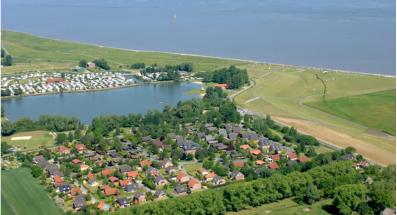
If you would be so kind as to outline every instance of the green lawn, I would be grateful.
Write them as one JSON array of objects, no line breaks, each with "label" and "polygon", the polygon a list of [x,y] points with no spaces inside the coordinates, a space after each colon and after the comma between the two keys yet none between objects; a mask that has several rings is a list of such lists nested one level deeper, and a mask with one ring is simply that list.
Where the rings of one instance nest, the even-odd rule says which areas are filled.
[{"label": "green lawn", "polygon": [[2,171],[1,189],[2,187],[1,196],[2,200],[1,209],[1,214],[8,215],[27,215],[25,214],[34,215],[52,215],[61,214],[61,211],[56,207],[55,203],[47,194],[45,190],[41,186],[37,184],[33,177],[31,175],[29,170],[25,168],[19,168],[17,169]]},{"label": "green lawn", "polygon": [[286,199],[273,203],[267,204],[257,207],[237,212],[230,212],[226,215],[260,215],[265,214],[288,215],[295,214],[322,215],[326,215],[331,214],[323,209],[323,206],[330,205],[332,201],[330,200],[325,200],[317,202],[312,205],[300,205],[290,199]]},{"label": "green lawn", "polygon": [[139,63],[143,62],[148,65],[155,64],[161,65],[170,64],[176,64],[184,62],[193,62],[195,71],[205,71],[227,66],[234,64],[234,65],[247,64],[247,62],[214,58],[165,53],[144,51],[130,51],[83,44],[42,38],[23,33],[7,31],[2,31],[2,45],[14,58],[15,65],[10,67],[2,67],[2,73],[10,73],[37,70],[43,71],[48,70],[52,70],[69,69],[77,65],[81,59],[92,60],[99,58],[105,58],[112,68],[116,69],[121,66],[125,67],[135,63]]},{"label": "green lawn", "polygon": [[[331,71],[324,73],[320,69],[303,68],[287,66],[264,64],[251,64],[246,66],[250,77],[253,81],[252,87],[237,95],[234,100],[239,106],[261,115],[270,114],[274,120],[285,125],[293,126],[302,132],[311,135],[328,144],[342,148],[353,146],[368,159],[384,165],[395,163],[395,138],[371,130],[362,122],[345,118],[333,113],[329,113],[307,105],[313,102],[318,102],[322,100],[323,85],[316,77],[316,73],[324,80],[327,86],[327,100],[331,101],[346,97],[359,96],[382,91],[392,90],[396,88],[396,78],[352,73],[346,73]],[[389,107],[385,109],[380,108],[376,109],[372,108],[372,115],[380,116],[378,121],[377,127],[393,130],[391,126],[394,122],[395,110]],[[377,99],[367,100],[374,107],[383,99],[381,95],[376,95]],[[366,120],[365,113],[361,113],[360,120]],[[391,95],[388,101],[395,100],[395,95]]]},{"label": "green lawn", "polygon": [[198,170],[202,167],[202,163],[198,163],[193,162],[189,163],[183,164],[183,167],[188,174],[192,176],[195,176]]},{"label": "green lawn", "polygon": [[[37,149],[40,147],[49,147],[54,146],[54,142],[55,142],[52,137],[49,133],[48,131],[30,131],[28,132],[18,132],[10,136],[6,137],[2,137],[2,140],[15,147],[17,147],[24,151],[27,151]],[[17,137],[26,137],[31,135],[31,139],[25,140],[12,140],[12,138]]]},{"label": "green lawn", "polygon": [[396,99],[395,89],[392,90],[384,91],[360,95],[345,97],[329,100],[319,101],[306,104],[326,112],[337,115],[341,117],[364,125],[371,128],[386,132],[395,136],[395,128],[396,120],[395,122]]}]

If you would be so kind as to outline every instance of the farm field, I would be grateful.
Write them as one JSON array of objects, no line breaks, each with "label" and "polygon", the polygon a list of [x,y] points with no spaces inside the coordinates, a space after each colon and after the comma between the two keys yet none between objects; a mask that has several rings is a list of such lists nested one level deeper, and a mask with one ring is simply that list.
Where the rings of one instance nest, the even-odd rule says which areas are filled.
[{"label": "farm field", "polygon": [[366,94],[355,96],[345,97],[329,100],[307,103],[305,104],[321,110],[364,125],[370,128],[379,130],[395,136],[395,120],[396,98],[395,89],[391,90]]},{"label": "farm field", "polygon": [[[304,104],[321,101],[324,87],[320,80],[316,78],[316,73],[324,80],[327,86],[327,99],[332,100],[345,97],[360,95],[395,89],[395,78],[363,74],[335,72],[331,71],[324,73],[317,69],[302,68],[278,65],[251,64],[246,66],[253,83],[251,87],[243,91],[234,97],[234,101],[242,108],[250,111],[255,114],[261,115],[270,114],[273,119],[282,124],[293,126],[304,133],[314,136],[323,142],[329,145],[344,148],[348,146],[353,146],[368,159],[383,165],[395,163],[395,137],[381,132],[373,132],[374,129],[369,129],[366,125],[337,116],[306,105]],[[385,118],[389,115],[395,116],[395,111],[391,113],[378,110],[378,114]]]},{"label": "farm field", "polygon": [[14,57],[15,66],[6,67],[2,68],[3,74],[39,70],[41,71],[52,70],[70,69],[76,66],[81,59],[92,60],[100,58],[105,58],[112,68],[128,67],[134,63],[139,63],[143,62],[148,65],[153,64],[163,65],[168,64],[176,64],[184,62],[192,62],[196,71],[205,71],[227,66],[231,64],[247,64],[247,62],[215,58],[194,56],[183,54],[176,54],[145,51],[135,51],[111,48],[93,45],[89,45],[71,42],[42,38],[23,33],[8,31],[2,31],[2,41],[3,47]]},{"label": "farm field", "polygon": [[18,132],[10,136],[4,137],[2,137],[2,140],[15,147],[17,147],[23,151],[27,151],[37,149],[40,147],[49,147],[53,146],[55,141],[48,131],[31,131],[27,132]]},{"label": "farm field", "polygon": [[23,215],[27,214],[32,215],[40,215],[49,214],[54,215],[61,214],[60,210],[56,207],[55,203],[50,198],[45,191],[42,186],[38,185],[34,179],[30,174],[29,169],[23,168],[17,168],[19,169],[8,170],[2,171],[2,177],[1,184],[2,190],[1,195],[2,199],[1,214],[14,215]]},{"label": "farm field", "polygon": [[269,214],[286,215],[293,214],[322,215],[331,214],[323,209],[323,207],[331,204],[332,200],[324,200],[317,202],[312,205],[300,205],[290,199],[286,199],[273,203],[267,204],[257,207],[236,212],[230,212],[225,214],[230,215],[252,215]]}]

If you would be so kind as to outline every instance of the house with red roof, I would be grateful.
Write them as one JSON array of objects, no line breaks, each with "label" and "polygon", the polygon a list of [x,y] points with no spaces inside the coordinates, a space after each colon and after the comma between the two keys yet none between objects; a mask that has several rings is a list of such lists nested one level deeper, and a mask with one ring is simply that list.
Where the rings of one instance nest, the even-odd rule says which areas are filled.
[{"label": "house with red roof", "polygon": [[269,169],[274,170],[279,168],[279,165],[275,162],[271,162],[268,166]]},{"label": "house with red roof", "polygon": [[192,191],[196,190],[201,189],[201,182],[198,180],[193,178],[189,180],[188,185],[189,189]]},{"label": "house with red roof", "polygon": [[101,173],[103,176],[107,176],[113,173],[113,169],[109,168],[105,168],[107,169],[103,169],[101,172]]},{"label": "house with red roof", "polygon": [[139,175],[137,171],[130,171],[126,173],[127,177],[130,179],[136,179],[134,178],[138,177],[138,175]]},{"label": "house with red roof", "polygon": [[260,155],[261,154],[261,150],[257,149],[253,149],[255,150],[251,150],[250,153],[256,156]]},{"label": "house with red roof", "polygon": [[177,176],[176,178],[179,183],[183,183],[188,182],[190,178],[184,171],[180,171]]},{"label": "house with red roof", "polygon": [[286,155],[289,160],[298,160],[298,158],[295,152],[288,152]]},{"label": "house with red roof", "polygon": [[64,154],[70,154],[70,149],[64,146],[60,146],[58,149],[59,153]]},{"label": "house with red roof", "polygon": [[244,162],[243,160],[236,160],[232,162],[232,164],[234,167],[243,168],[245,163]]},{"label": "house with red roof", "polygon": [[214,86],[220,88],[224,90],[228,88],[228,84],[226,83],[221,83],[217,84]]},{"label": "house with red roof", "polygon": [[140,162],[140,163],[141,168],[144,168],[146,166],[151,166],[152,162],[149,160],[144,160]]},{"label": "house with red roof", "polygon": [[82,153],[87,150],[86,146],[83,144],[77,144],[76,146],[76,150],[80,153]]}]

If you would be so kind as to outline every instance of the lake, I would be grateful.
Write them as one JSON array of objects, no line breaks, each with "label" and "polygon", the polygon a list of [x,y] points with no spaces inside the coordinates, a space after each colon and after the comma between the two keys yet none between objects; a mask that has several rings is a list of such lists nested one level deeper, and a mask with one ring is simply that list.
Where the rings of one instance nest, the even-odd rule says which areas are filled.
[{"label": "lake", "polygon": [[22,117],[29,117],[36,120],[40,115],[54,115],[75,116],[79,118],[82,123],[91,123],[93,117],[100,115],[108,115],[112,114],[123,115],[130,113],[145,113],[149,110],[154,109],[162,110],[165,105],[175,106],[179,101],[191,99],[199,96],[188,92],[194,89],[200,89],[202,85],[194,83],[184,82],[180,83],[145,84],[133,87],[101,91],[57,94],[34,96],[23,97],[8,99],[2,99],[2,105],[4,106],[6,115],[10,120],[14,121]]},{"label": "lake", "polygon": [[395,0],[166,0],[55,0],[2,0],[2,26],[7,29],[31,33],[36,35],[123,48],[179,52],[238,58],[296,65],[322,67],[372,73],[395,74]]}]

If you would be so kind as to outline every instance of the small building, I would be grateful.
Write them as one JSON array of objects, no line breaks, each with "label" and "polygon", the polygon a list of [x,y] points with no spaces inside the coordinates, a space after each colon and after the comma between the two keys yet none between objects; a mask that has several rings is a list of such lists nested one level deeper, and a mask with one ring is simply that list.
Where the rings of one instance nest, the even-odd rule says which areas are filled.
[{"label": "small building", "polygon": [[110,206],[108,203],[107,205],[105,201],[102,201],[98,203],[97,208],[98,209],[102,211],[108,211],[110,210]]},{"label": "small building", "polygon": [[120,208],[128,207],[129,205],[129,203],[126,197],[121,197],[116,200],[116,201],[118,204]]},{"label": "small building", "polygon": [[73,204],[73,208],[78,211],[84,209],[86,206],[86,196],[84,195],[79,195],[75,197]]},{"label": "small building", "polygon": [[181,183],[185,183],[189,181],[190,177],[183,171],[180,171],[177,176],[177,178],[176,176],[177,182]]},{"label": "small building", "polygon": [[93,62],[87,62],[86,67],[87,68],[95,68],[96,66],[97,65]]},{"label": "small building", "polygon": [[236,181],[242,180],[246,179],[245,178],[244,174],[238,171],[233,171],[231,174],[231,178]]},{"label": "small building", "polygon": [[275,162],[271,162],[270,164],[269,162],[268,168],[272,170],[275,170],[279,168],[279,165]]},{"label": "small building", "polygon": [[226,90],[228,88],[228,84],[226,83],[218,83],[220,84],[216,84],[215,87],[217,87],[223,90]]},{"label": "small building", "polygon": [[123,165],[119,166],[119,171],[124,174],[130,171],[131,171],[132,167],[131,169],[131,166],[127,165]]},{"label": "small building", "polygon": [[243,168],[245,163],[243,160],[236,160],[232,162],[232,165],[235,167],[239,168]]},{"label": "small building", "polygon": [[102,175],[105,176],[111,175],[113,173],[113,169],[111,168],[105,168],[107,169],[103,169],[101,172]]},{"label": "small building", "polygon": [[137,171],[130,171],[126,173],[125,173],[129,179],[133,179],[137,178],[139,174],[138,173]]},{"label": "small building", "polygon": [[79,153],[83,153],[86,149],[87,150],[86,146],[83,144],[78,144],[76,145],[76,149]]},{"label": "small building", "polygon": [[174,190],[174,194],[179,196],[180,195],[187,195],[188,191],[187,186],[185,185],[177,185]]},{"label": "small building", "polygon": [[188,186],[191,191],[195,191],[196,190],[201,189],[201,182],[198,180],[194,178],[193,178],[189,180],[188,185]]},{"label": "small building", "polygon": [[298,158],[295,152],[288,152],[286,155],[289,160],[298,160]]},{"label": "small building", "polygon": [[172,167],[173,165],[172,161],[168,159],[166,159],[161,162],[161,167],[165,169],[169,167]]},{"label": "small building", "polygon": [[134,204],[140,204],[146,201],[145,196],[145,195],[139,192],[136,192],[134,195]]},{"label": "small building", "polygon": [[158,186],[163,186],[169,183],[168,182],[165,178],[164,178],[161,176],[157,176],[155,179],[155,184]]},{"label": "small building", "polygon": [[226,180],[223,178],[219,176],[215,176],[212,181],[213,184],[216,185],[222,185],[226,183]]},{"label": "small building", "polygon": [[165,199],[167,197],[165,192],[162,190],[158,190],[154,193],[154,197],[157,199]]},{"label": "small building", "polygon": [[151,166],[152,162],[149,160],[144,160],[140,162],[140,163],[141,168],[144,168],[146,166]]}]

